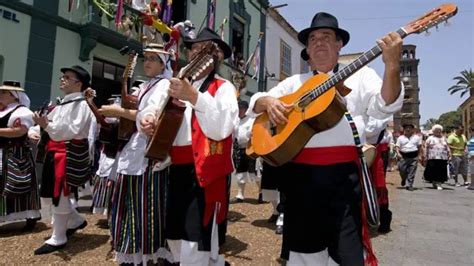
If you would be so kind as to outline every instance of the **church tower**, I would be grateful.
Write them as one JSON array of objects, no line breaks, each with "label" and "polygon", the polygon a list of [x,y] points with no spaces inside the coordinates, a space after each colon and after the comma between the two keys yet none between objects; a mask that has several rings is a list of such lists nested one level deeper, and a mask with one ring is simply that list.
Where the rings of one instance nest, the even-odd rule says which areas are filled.
[{"label": "church tower", "polygon": [[418,69],[419,59],[416,58],[416,46],[408,44],[409,45],[403,45],[400,66],[400,77],[403,84],[404,84],[405,90],[404,100],[402,109],[398,112],[394,114],[394,129],[397,130],[405,123],[409,123],[414,124],[418,129],[420,125],[420,119],[419,108],[420,102],[419,98]]}]

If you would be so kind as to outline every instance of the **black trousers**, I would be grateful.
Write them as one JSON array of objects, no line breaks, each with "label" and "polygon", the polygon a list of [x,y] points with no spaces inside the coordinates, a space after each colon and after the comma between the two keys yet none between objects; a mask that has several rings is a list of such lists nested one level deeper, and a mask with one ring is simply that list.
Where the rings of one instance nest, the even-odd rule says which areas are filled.
[{"label": "black trousers", "polygon": [[281,189],[286,197],[284,222],[282,254],[287,254],[291,251],[302,253],[314,253],[322,251],[327,248],[332,259],[341,265],[364,265],[362,238],[361,215],[361,189],[357,163],[346,163],[324,166],[289,163],[285,167],[286,178],[282,178]]}]

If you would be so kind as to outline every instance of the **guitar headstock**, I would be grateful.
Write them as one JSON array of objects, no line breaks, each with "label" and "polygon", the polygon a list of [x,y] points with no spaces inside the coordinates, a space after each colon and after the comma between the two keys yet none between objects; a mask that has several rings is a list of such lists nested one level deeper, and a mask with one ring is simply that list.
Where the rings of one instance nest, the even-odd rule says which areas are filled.
[{"label": "guitar headstock", "polygon": [[128,61],[123,73],[123,78],[130,78],[133,76],[134,70],[136,66],[138,55],[134,50],[130,50],[128,56]]},{"label": "guitar headstock", "polygon": [[406,33],[408,35],[412,33],[420,33],[427,30],[432,27],[435,26],[453,16],[457,14],[457,6],[454,4],[443,4],[433,10],[404,26],[403,29]]},{"label": "guitar headstock", "polygon": [[87,100],[85,101],[91,102],[96,96],[96,91],[91,88],[89,88],[84,91],[84,98]]},{"label": "guitar headstock", "polygon": [[182,68],[177,77],[181,79],[186,77],[192,79],[189,81],[195,80],[207,69],[211,67],[214,68],[217,61],[218,61],[217,48],[217,44],[213,43],[214,42],[209,42],[204,46],[202,50],[198,53],[191,59],[189,64]]}]

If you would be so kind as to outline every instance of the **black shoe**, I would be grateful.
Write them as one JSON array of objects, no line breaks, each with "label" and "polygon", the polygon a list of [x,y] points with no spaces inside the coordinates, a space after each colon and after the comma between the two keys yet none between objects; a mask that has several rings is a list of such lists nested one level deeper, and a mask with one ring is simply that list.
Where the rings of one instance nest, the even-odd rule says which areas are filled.
[{"label": "black shoe", "polygon": [[275,231],[275,233],[279,235],[283,233],[283,226],[281,225],[277,225],[277,227]]},{"label": "black shoe", "polygon": [[36,218],[32,219],[26,219],[26,223],[24,227],[22,228],[22,232],[32,232],[35,228],[37,221],[41,218]]},{"label": "black shoe", "polygon": [[84,221],[82,224],[75,228],[69,229],[67,229],[66,234],[66,235],[68,238],[72,236],[76,231],[84,228],[87,226],[87,221]]},{"label": "black shoe", "polygon": [[257,200],[258,204],[263,204],[268,202],[263,201],[263,197],[261,192],[260,194],[259,192],[258,201]]},{"label": "black shoe", "polygon": [[244,200],[239,198],[235,198],[231,200],[230,200],[229,204],[243,203],[244,201]]},{"label": "black shoe", "polygon": [[411,186],[409,186],[405,188],[409,191],[414,191],[415,189]]},{"label": "black shoe", "polygon": [[57,250],[59,250],[65,247],[67,245],[65,244],[57,246],[50,245],[48,244],[44,244],[44,245],[34,251],[34,255],[38,255],[47,254],[51,253]]},{"label": "black shoe", "polygon": [[406,184],[406,180],[404,179],[402,179],[401,184],[401,185],[403,188]]},{"label": "black shoe", "polygon": [[275,223],[277,220],[279,216],[279,214],[272,214],[271,217],[266,221],[269,223]]}]

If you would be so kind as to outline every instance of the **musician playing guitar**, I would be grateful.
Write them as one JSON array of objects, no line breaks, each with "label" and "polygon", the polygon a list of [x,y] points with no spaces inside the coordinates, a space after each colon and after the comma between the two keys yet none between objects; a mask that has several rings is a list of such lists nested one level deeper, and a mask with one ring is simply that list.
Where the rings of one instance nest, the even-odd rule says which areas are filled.
[{"label": "musician playing guitar", "polygon": [[[289,252],[288,263],[292,265],[326,265],[330,261],[343,265],[364,265],[364,248],[367,253],[366,262],[373,265],[377,262],[371,250],[370,240],[363,237],[363,214],[361,210],[361,188],[359,177],[358,153],[355,146],[354,135],[348,117],[341,115],[335,126],[313,135],[300,152],[288,163],[282,166],[291,176],[282,179],[282,188],[286,196],[283,238],[284,255]],[[341,49],[349,42],[349,33],[339,27],[337,19],[332,15],[320,12],[315,15],[309,28],[302,30],[298,35],[298,40],[306,46],[301,55],[310,64],[311,72],[294,75],[284,80],[268,92],[256,93],[251,99],[248,114],[254,116],[266,111],[271,122],[276,125],[288,123],[287,113],[292,109],[301,107],[282,102],[277,98],[297,91],[304,82],[318,73],[332,74],[338,71],[338,59]],[[392,32],[377,41],[382,50],[385,69],[383,79],[379,78],[373,69],[364,67],[344,81],[344,85],[353,90],[343,98],[359,132],[363,134],[368,115],[382,120],[401,108],[404,94],[399,77],[399,61],[402,45],[402,40],[398,33]],[[360,135],[361,141],[364,142],[364,136]],[[341,89],[339,93],[347,93]]]},{"label": "musician playing guitar", "polygon": [[[167,176],[167,171],[153,171],[153,162],[145,157],[146,147],[148,136],[139,130],[134,132],[117,157],[117,177],[112,201],[111,226],[112,245],[116,253],[116,259],[119,264],[133,262],[137,264],[147,264],[148,260],[163,258],[170,256],[163,247],[165,239],[163,234],[164,226],[164,193]],[[149,80],[139,85],[137,110],[129,110],[117,105],[110,105],[102,108],[98,111],[107,116],[123,117],[136,121],[136,115],[147,106],[161,106],[167,97],[167,91],[169,87],[170,69],[170,54],[164,49],[162,44],[150,43],[144,49],[143,69]]]},{"label": "musician playing guitar", "polygon": [[[192,85],[186,78],[182,79],[173,78],[168,92],[171,97],[175,98],[175,102],[185,104],[184,118],[170,151],[171,162],[167,202],[166,237],[175,262],[179,262],[183,265],[224,265],[223,257],[218,255],[219,244],[224,240],[228,202],[228,177],[233,170],[231,154],[232,144],[232,133],[238,122],[238,109],[235,88],[232,83],[215,74],[218,68],[215,64],[199,73]],[[199,34],[196,39],[184,41],[189,51],[188,58],[190,62],[202,49],[210,44],[218,46],[218,61],[231,56],[231,49],[218,35],[209,28],[205,28]],[[156,106],[142,112],[141,127],[151,135],[153,131],[154,120],[159,116],[154,115],[159,107]],[[218,229],[219,235],[212,231]]]}]

